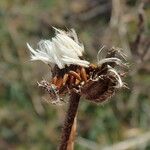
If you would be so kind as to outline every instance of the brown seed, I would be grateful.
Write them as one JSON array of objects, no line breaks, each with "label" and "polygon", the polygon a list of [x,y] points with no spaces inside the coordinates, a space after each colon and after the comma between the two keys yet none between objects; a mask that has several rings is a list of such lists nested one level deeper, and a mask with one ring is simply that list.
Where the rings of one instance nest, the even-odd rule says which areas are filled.
[{"label": "brown seed", "polygon": [[75,77],[76,79],[81,80],[81,78],[79,74],[74,71],[69,71],[69,74]]},{"label": "brown seed", "polygon": [[80,70],[79,67],[76,71],[80,76]]},{"label": "brown seed", "polygon": [[70,75],[66,74],[63,76],[63,87],[65,85],[68,79],[68,76]]},{"label": "brown seed", "polygon": [[87,80],[87,76],[85,68],[82,67],[81,70],[81,75],[82,79],[86,82]]},{"label": "brown seed", "polygon": [[58,88],[59,90],[63,84],[63,80],[62,77],[59,77],[57,80],[56,85]]},{"label": "brown seed", "polygon": [[55,76],[52,80],[52,84],[54,84],[55,85],[57,81],[57,76]]},{"label": "brown seed", "polygon": [[71,87],[74,83],[75,85],[75,77],[71,75],[70,76],[70,80],[69,83]]},{"label": "brown seed", "polygon": [[78,85],[80,82],[80,80],[76,79],[75,84],[76,85]]}]

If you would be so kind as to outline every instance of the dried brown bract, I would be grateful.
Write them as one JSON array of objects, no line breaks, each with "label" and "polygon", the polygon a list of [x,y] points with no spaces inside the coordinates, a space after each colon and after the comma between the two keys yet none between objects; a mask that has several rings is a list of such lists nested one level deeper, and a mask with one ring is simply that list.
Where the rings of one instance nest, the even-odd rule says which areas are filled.
[{"label": "dried brown bract", "polygon": [[[123,82],[121,78],[122,78],[120,74],[124,74],[124,68],[127,68],[127,64],[122,61],[121,59],[125,60],[125,56],[120,49],[116,48],[112,48],[109,50],[103,47],[99,52],[98,55],[98,60],[97,64],[90,64],[89,67],[85,67],[77,65],[73,65],[67,66],[63,69],[59,69],[57,65],[53,68],[52,72],[53,76],[50,83],[49,83],[45,81],[40,81],[39,86],[44,88],[50,95],[53,100],[52,104],[53,103],[61,102],[63,95],[72,91],[73,91],[84,97],[89,100],[96,103],[100,103],[105,102],[105,101],[113,96],[116,90],[126,86]],[[101,51],[105,51],[106,55],[105,58],[99,58],[99,55],[103,52]]]}]

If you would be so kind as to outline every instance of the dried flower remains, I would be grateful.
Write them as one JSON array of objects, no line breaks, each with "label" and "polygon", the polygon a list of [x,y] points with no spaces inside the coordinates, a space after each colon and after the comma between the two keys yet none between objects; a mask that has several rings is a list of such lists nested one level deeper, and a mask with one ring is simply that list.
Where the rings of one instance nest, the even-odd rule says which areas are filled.
[{"label": "dried flower remains", "polygon": [[73,91],[79,94],[89,100],[93,102],[100,103],[104,102],[108,99],[114,95],[115,91],[123,87],[126,87],[125,83],[121,80],[124,73],[124,70],[127,66],[127,64],[123,62],[126,61],[125,56],[121,50],[117,48],[113,48],[109,49],[102,47],[98,53],[97,58],[97,63],[95,64],[91,63],[87,60],[83,59],[84,47],[79,41],[76,33],[74,29],[66,32],[59,29],[54,28],[55,30],[55,36],[50,40],[42,40],[38,43],[38,47],[35,51],[28,43],[27,46],[31,53],[31,61],[39,60],[51,66],[52,76],[50,82],[43,80],[37,84],[38,86],[43,88],[49,93],[53,104],[61,103],[65,95],[70,93]]}]

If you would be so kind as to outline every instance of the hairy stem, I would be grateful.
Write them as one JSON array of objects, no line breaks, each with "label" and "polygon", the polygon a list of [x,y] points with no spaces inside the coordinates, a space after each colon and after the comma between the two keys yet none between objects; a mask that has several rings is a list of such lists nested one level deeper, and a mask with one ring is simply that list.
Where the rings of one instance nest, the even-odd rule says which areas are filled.
[{"label": "hairy stem", "polygon": [[71,133],[72,128],[73,129],[72,127],[74,123],[75,117],[77,113],[78,106],[80,98],[80,95],[74,92],[72,92],[70,96],[69,105],[69,106],[66,116],[64,124],[62,131],[61,140],[59,150],[67,150],[67,147]]}]

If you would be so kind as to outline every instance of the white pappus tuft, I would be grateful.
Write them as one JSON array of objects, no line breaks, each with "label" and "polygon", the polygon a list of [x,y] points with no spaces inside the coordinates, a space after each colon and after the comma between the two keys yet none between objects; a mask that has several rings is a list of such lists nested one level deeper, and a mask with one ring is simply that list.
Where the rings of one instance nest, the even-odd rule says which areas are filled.
[{"label": "white pappus tuft", "polygon": [[37,49],[33,49],[27,42],[27,46],[31,53],[31,59],[32,61],[37,60],[43,61],[44,63],[49,64],[55,64],[61,69],[65,67],[65,65],[69,66],[70,64],[79,65],[81,66],[88,67],[90,63],[89,62],[85,60],[81,60],[80,57],[82,57],[84,50],[83,44],[79,43],[77,35],[75,31],[76,30],[71,29],[71,31],[67,32],[61,30],[54,27],[56,36],[54,37],[50,40],[41,40],[38,44],[37,43],[38,47]]}]

